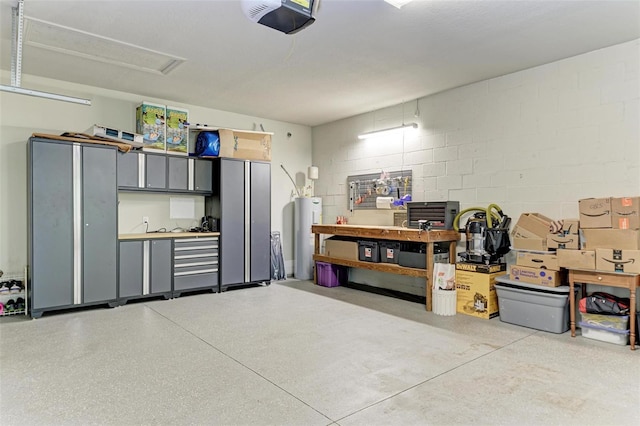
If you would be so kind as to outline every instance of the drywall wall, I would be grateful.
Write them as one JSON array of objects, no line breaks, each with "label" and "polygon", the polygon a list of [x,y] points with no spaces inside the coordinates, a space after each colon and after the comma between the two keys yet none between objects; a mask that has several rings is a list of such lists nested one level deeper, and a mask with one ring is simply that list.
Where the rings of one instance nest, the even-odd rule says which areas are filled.
[{"label": "drywall wall", "polygon": [[[328,221],[339,215],[348,215],[346,179],[348,175],[411,168],[413,175],[413,199],[418,201],[459,200],[462,208],[498,203],[515,221],[522,212],[539,212],[556,219],[578,217],[578,199],[589,197],[640,195],[640,72],[640,41],[636,40],[497,78],[483,81],[391,107],[313,128],[313,161],[321,170],[332,170],[331,174],[322,172],[315,186],[316,194],[323,197],[324,217]],[[359,140],[357,134],[398,125],[404,122],[418,122],[419,128],[416,132],[390,138]],[[372,274],[354,269],[355,274]]]},{"label": "drywall wall", "polygon": [[[23,75],[22,87],[88,98],[92,100],[91,107],[2,92],[0,99],[0,269],[7,271],[21,271],[27,262],[27,222],[26,141],[32,133],[37,132],[58,134],[67,131],[84,131],[95,123],[128,130],[135,130],[135,106],[143,100],[189,108],[191,122],[249,130],[260,130],[260,124],[267,131],[275,133],[272,139],[272,202],[271,207],[272,231],[281,231],[286,270],[293,273],[293,205],[291,195],[292,185],[280,167],[283,163],[292,174],[305,173],[311,162],[311,129],[305,126],[188,105],[180,105],[170,100],[120,92]],[[140,231],[136,222],[141,221],[142,215],[161,218],[166,216],[168,198],[160,196],[154,201],[153,197],[142,197],[138,200],[126,194],[121,197],[125,204],[126,218],[121,217],[124,232]],[[6,72],[1,74],[3,83],[8,83],[9,76]],[[157,223],[157,227],[171,225],[172,223]],[[203,208],[198,200],[195,208]]]}]

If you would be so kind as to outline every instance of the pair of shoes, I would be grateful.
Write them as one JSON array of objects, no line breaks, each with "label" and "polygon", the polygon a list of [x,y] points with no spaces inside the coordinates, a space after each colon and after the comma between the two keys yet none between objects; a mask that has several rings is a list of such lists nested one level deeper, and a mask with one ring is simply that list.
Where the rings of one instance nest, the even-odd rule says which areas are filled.
[{"label": "pair of shoes", "polygon": [[0,295],[5,294],[9,294],[11,285],[10,287],[9,281],[2,281],[4,282],[0,282]]},{"label": "pair of shoes", "polygon": [[19,293],[23,291],[24,289],[24,285],[23,287],[22,281],[16,280],[11,280],[9,281],[10,287],[10,293]]}]

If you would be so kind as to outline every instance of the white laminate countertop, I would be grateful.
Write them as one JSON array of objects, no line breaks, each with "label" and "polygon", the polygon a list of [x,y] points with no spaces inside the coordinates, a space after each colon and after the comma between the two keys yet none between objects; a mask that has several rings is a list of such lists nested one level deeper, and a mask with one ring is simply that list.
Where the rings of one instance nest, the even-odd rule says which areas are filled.
[{"label": "white laminate countertop", "polygon": [[129,240],[152,239],[181,238],[200,238],[220,236],[220,232],[152,232],[150,233],[123,234],[119,234],[118,239],[121,240]]}]

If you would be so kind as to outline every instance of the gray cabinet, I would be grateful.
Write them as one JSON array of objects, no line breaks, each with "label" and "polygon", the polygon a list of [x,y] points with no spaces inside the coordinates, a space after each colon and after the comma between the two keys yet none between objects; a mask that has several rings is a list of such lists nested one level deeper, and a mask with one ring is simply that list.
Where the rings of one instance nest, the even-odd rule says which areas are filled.
[{"label": "gray cabinet", "polygon": [[29,211],[29,259],[31,274],[31,309],[33,317],[40,317],[44,311],[80,305],[103,303],[115,304],[117,285],[117,213],[116,150],[112,147],[75,144],[32,137],[28,143]]},{"label": "gray cabinet", "polygon": [[170,298],[172,287],[172,239],[152,239],[146,240],[119,241],[119,292],[118,297],[121,304],[129,300],[152,296],[164,296],[166,299]]},{"label": "gray cabinet", "polygon": [[145,154],[145,188],[150,189],[167,189],[167,164],[166,155]]},{"label": "gray cabinet", "polygon": [[168,167],[168,188],[171,190],[176,190],[187,191],[189,188],[189,159],[185,157],[167,157]]},{"label": "gray cabinet", "polygon": [[219,287],[218,273],[219,267],[219,237],[198,237],[196,238],[178,238],[174,240],[174,265],[173,269],[174,283],[174,296],[180,296],[181,292],[203,289],[210,289],[217,291]]},{"label": "gray cabinet", "polygon": [[270,282],[270,238],[271,184],[269,163],[228,159],[216,159],[214,163],[214,195],[211,202],[208,202],[207,213],[220,218],[220,285],[222,290],[235,286],[249,283]]},{"label": "gray cabinet", "polygon": [[209,193],[212,191],[213,183],[212,161],[203,159],[193,159],[194,163],[194,190],[200,192],[205,192]]},{"label": "gray cabinet", "polygon": [[204,194],[210,194],[212,190],[212,165],[211,160],[141,152],[130,152],[128,153],[118,153],[117,162],[117,185],[120,190],[136,190],[167,193]]}]

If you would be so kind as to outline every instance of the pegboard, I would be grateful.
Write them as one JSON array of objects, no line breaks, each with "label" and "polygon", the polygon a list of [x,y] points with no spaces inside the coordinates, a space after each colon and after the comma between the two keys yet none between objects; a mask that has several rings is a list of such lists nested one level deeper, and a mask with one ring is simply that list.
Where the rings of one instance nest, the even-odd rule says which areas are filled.
[{"label": "pegboard", "polygon": [[412,193],[412,170],[402,170],[404,171],[386,172],[348,176],[347,179],[347,189],[348,193],[347,202],[347,206],[350,211],[358,210],[377,209],[375,200],[379,197],[393,197],[394,201],[400,200],[407,195]]}]

